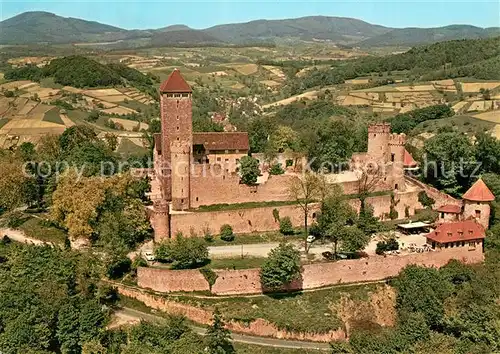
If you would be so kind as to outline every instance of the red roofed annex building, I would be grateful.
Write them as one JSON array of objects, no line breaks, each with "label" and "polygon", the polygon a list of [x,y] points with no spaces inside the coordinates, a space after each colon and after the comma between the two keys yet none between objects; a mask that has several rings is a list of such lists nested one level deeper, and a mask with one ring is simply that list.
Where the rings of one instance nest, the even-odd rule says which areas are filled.
[{"label": "red roofed annex building", "polygon": [[475,249],[477,247],[483,247],[483,243],[485,236],[485,228],[475,220],[466,220],[462,221],[449,223],[444,223],[440,225],[432,232],[426,236],[428,244],[434,249],[460,247],[467,247]]},{"label": "red roofed annex building", "polygon": [[437,209],[439,214],[438,223],[446,223],[460,221],[470,219],[474,219],[486,229],[489,227],[490,207],[490,202],[496,199],[492,193],[481,178],[471,186],[471,187],[462,197],[462,205],[449,204],[443,205]]},{"label": "red roofed annex building", "polygon": [[481,246],[482,247],[485,236],[485,230],[489,227],[490,207],[489,203],[495,199],[493,194],[486,185],[482,179],[478,179],[462,197],[463,198],[462,205],[449,204],[443,205],[436,210],[439,212],[438,226],[434,231],[427,235],[427,242],[434,248],[442,248],[467,246],[473,248]]}]

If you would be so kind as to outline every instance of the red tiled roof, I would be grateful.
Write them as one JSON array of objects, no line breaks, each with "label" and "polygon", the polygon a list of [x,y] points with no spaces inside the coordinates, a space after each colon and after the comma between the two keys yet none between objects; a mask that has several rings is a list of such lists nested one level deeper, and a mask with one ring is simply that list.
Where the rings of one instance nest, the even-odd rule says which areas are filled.
[{"label": "red tiled roof", "polygon": [[471,188],[461,197],[467,200],[481,202],[486,202],[495,200],[495,196],[493,194],[483,181],[484,180],[480,179],[475,182]]},{"label": "red tiled roof", "polygon": [[457,205],[449,204],[448,205],[444,205],[437,209],[438,212],[450,213],[459,214],[461,213],[461,207]]},{"label": "red tiled roof", "polygon": [[433,232],[429,233],[426,237],[431,240],[440,243],[454,242],[461,241],[467,241],[481,239],[485,239],[485,230],[482,225],[481,225],[474,220],[467,220],[465,221],[456,222],[448,223],[444,223],[438,226]]},{"label": "red tiled roof", "polygon": [[242,151],[249,150],[249,144],[248,133],[244,132],[201,132],[199,133],[193,133],[193,145],[202,145],[208,150],[240,150]]},{"label": "red tiled roof", "polygon": [[193,91],[189,85],[184,79],[178,69],[175,69],[164,82],[160,85],[160,92],[169,93],[190,93]]},{"label": "red tiled roof", "polygon": [[404,154],[404,167],[414,167],[418,165],[418,164],[413,158],[409,152],[405,149]]}]

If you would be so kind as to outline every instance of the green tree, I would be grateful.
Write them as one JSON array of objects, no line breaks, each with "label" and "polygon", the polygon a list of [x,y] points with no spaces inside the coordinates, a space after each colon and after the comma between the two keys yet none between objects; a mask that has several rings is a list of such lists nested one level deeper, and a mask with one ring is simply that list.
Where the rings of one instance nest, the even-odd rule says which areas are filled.
[{"label": "green tree", "polygon": [[231,342],[231,336],[229,330],[226,329],[221,315],[217,307],[214,311],[212,325],[207,329],[206,340],[207,345],[208,353],[213,354],[231,354],[236,352]]},{"label": "green tree", "polygon": [[162,243],[155,248],[155,255],[160,259],[168,259],[172,261],[172,268],[181,269],[196,268],[206,263],[209,255],[207,246],[203,239],[197,238],[185,238],[182,233],[178,233],[174,240],[170,240]]},{"label": "green tree", "polygon": [[284,235],[292,235],[294,232],[293,226],[291,221],[290,217],[286,216],[279,220],[280,230],[280,232]]},{"label": "green tree", "polygon": [[476,160],[474,154],[474,149],[469,139],[466,135],[456,132],[439,134],[426,141],[424,147],[428,163],[424,172],[424,177],[425,181],[448,193],[459,197],[468,187],[470,182],[470,176],[476,166]]},{"label": "green tree", "polygon": [[362,230],[366,234],[370,235],[375,233],[381,229],[381,224],[378,218],[374,216],[374,210],[371,205],[367,205],[365,200],[363,198],[361,201],[361,206],[358,218],[356,223],[358,228]]},{"label": "green tree", "polygon": [[230,242],[234,240],[235,236],[233,232],[233,229],[229,224],[225,224],[221,226],[220,231],[220,236],[223,241]]},{"label": "green tree", "polygon": [[257,179],[260,174],[259,164],[256,159],[249,156],[245,156],[240,159],[239,171],[241,176],[241,180],[244,184],[251,185],[256,185]]},{"label": "green tree", "polygon": [[[308,236],[308,223],[309,215],[312,210],[312,206],[314,202],[324,199],[326,188],[324,179],[315,173],[306,171],[302,176],[293,177],[290,181],[288,188],[289,199],[296,202],[303,211],[305,235]],[[305,241],[305,250],[308,251],[307,241]]]},{"label": "green tree", "polygon": [[348,237],[353,236],[358,237],[360,234],[356,231],[350,231],[354,224],[357,218],[356,212],[351,207],[338,189],[323,201],[320,212],[317,218],[318,227],[322,236],[328,238],[332,241],[334,246],[333,250],[335,258],[336,257],[339,244],[342,244],[343,241],[349,242]]},{"label": "green tree", "polygon": [[115,151],[118,145],[118,139],[116,135],[111,133],[106,133],[104,137],[106,142],[108,146],[111,151]]},{"label": "green tree", "polygon": [[271,250],[267,259],[262,266],[260,275],[261,283],[266,289],[273,290],[277,290],[284,286],[289,284],[300,277],[300,253],[293,245],[282,241],[279,246]]}]

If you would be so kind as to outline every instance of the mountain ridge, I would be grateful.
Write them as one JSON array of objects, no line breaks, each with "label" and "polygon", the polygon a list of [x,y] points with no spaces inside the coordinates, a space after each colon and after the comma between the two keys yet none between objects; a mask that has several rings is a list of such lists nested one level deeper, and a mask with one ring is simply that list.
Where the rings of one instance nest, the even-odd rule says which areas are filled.
[{"label": "mountain ridge", "polygon": [[53,44],[92,43],[120,41],[133,41],[138,38],[149,40],[149,45],[170,45],[178,43],[199,44],[205,43],[226,45],[265,42],[273,42],[279,39],[288,39],[308,41],[315,40],[327,41],[335,43],[367,47],[372,46],[410,46],[418,44],[428,44],[444,40],[472,38],[484,38],[500,35],[500,28],[493,27],[485,28],[468,25],[454,25],[432,28],[393,28],[369,23],[355,18],[326,16],[308,16],[290,19],[269,20],[263,19],[239,23],[222,24],[203,29],[194,29],[182,24],[176,24],[156,29],[125,29],[93,21],[69,17],[64,17],[44,11],[25,12],[0,22],[0,44],[8,45],[46,43]]}]

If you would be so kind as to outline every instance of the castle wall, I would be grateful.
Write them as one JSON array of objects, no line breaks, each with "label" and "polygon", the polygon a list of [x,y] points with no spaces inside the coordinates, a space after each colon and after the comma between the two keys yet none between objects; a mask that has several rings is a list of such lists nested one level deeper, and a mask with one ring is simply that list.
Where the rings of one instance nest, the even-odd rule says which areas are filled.
[{"label": "castle wall", "polygon": [[435,200],[434,208],[436,209],[444,205],[456,205],[461,207],[463,202],[450,196],[443,192],[439,191],[439,190],[420,181],[412,177],[406,176],[405,175],[405,179],[420,188],[427,193],[427,195]]},{"label": "castle wall", "polygon": [[[235,173],[227,173],[223,170],[212,165],[194,165],[195,170],[191,178],[191,208],[196,208],[202,205],[210,205],[214,204],[256,202],[273,201],[285,201],[289,199],[288,194],[288,186],[292,177],[288,175],[272,176],[264,183],[256,186],[249,186],[240,183],[240,177]],[[206,168],[205,172],[202,168]]]},{"label": "castle wall", "polygon": [[[452,259],[456,259],[468,264],[479,263],[485,261],[481,246],[471,250],[467,247],[442,249],[439,251],[423,253],[414,253],[406,255],[382,256],[372,256],[367,258],[310,264],[303,266],[301,278],[288,286],[289,290],[311,289],[340,284],[375,281],[396,276],[402,269],[411,264],[429,267],[440,267],[446,264]],[[208,284],[201,274],[196,270],[175,270],[148,268],[139,267],[138,272],[138,286],[162,292],[188,291],[210,291]],[[211,290],[214,295],[261,294],[263,291],[260,281],[259,269],[248,269],[246,270],[215,270],[218,276],[216,281]]]},{"label": "castle wall", "polygon": [[[219,234],[220,227],[225,224],[232,225],[234,233],[243,233],[262,232],[279,230],[279,222],[273,218],[273,210],[277,209],[281,217],[289,216],[294,227],[303,226],[304,222],[303,210],[298,205],[287,205],[283,206],[275,206],[217,211],[174,213],[170,215],[171,220],[170,227],[173,236],[178,232],[182,232],[186,237],[193,233],[201,237],[207,228],[215,235]],[[405,207],[408,206],[409,216],[414,215],[416,209],[421,207],[418,201],[418,192],[409,192],[405,193],[396,194],[398,202],[395,207],[401,219],[405,217]],[[386,219],[390,211],[391,203],[391,199],[390,195],[382,195],[384,196],[367,197],[366,203],[372,205],[374,209],[374,215],[382,219]],[[309,225],[314,221],[313,215],[320,209],[320,204],[313,204],[310,212]],[[361,204],[359,199],[350,199],[349,203],[358,213]]]}]

